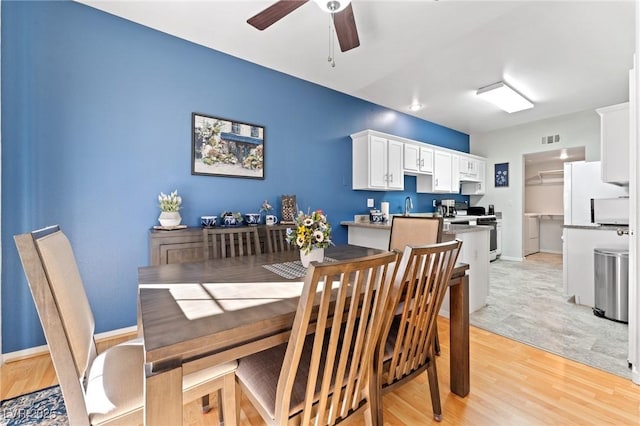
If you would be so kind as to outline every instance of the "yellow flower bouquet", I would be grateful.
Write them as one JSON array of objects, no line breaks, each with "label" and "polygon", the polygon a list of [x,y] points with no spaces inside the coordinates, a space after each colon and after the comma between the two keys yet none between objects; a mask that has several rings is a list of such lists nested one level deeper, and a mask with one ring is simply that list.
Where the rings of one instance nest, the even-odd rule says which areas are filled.
[{"label": "yellow flower bouquet", "polygon": [[326,248],[332,245],[331,236],[331,227],[321,209],[305,214],[300,210],[295,220],[295,229],[287,229],[287,239],[290,244],[295,244],[304,254],[308,254],[313,248]]}]

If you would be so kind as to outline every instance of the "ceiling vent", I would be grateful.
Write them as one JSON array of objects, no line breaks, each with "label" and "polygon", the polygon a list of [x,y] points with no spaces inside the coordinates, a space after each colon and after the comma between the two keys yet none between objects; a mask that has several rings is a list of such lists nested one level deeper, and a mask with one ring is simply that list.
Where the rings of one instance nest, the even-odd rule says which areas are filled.
[{"label": "ceiling vent", "polygon": [[542,139],[542,144],[548,144],[557,143],[560,141],[560,137],[559,134],[554,134],[556,135],[543,136]]}]

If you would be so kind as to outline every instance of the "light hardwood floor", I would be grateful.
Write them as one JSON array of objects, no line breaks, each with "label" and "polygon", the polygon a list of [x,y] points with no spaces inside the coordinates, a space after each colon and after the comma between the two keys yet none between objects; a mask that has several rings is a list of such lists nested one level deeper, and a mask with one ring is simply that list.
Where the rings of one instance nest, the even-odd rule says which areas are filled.
[{"label": "light hardwood floor", "polygon": [[[471,328],[471,393],[467,398],[461,398],[449,393],[449,363],[448,320],[439,318],[439,326],[442,354],[437,360],[443,411],[443,425],[640,425],[640,387],[625,379],[560,357],[474,327]],[[426,425],[433,424],[426,374],[383,397],[385,425]],[[55,374],[47,355],[5,364],[0,374],[0,400],[56,384]],[[184,425],[217,425],[217,413],[213,410],[204,416],[200,413],[198,403],[194,402],[184,408]],[[263,421],[247,401],[242,399],[241,425],[264,425]],[[342,424],[349,426],[365,424],[361,413],[357,413]]]}]

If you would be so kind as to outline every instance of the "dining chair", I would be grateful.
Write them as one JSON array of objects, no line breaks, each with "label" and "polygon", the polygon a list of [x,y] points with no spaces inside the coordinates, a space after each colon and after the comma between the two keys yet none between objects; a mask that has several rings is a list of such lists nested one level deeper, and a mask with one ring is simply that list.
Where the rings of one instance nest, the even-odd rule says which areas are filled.
[{"label": "dining chair", "polygon": [[205,259],[211,259],[261,254],[259,235],[256,226],[247,226],[249,227],[227,228],[203,228],[203,253]]},{"label": "dining chair", "polygon": [[264,227],[266,235],[266,246],[267,252],[272,253],[278,252],[289,251],[293,250],[294,246],[287,241],[287,229],[291,229],[293,227],[290,225],[268,225]]},{"label": "dining chair", "polygon": [[[28,233],[14,236],[15,241],[32,296],[40,319],[63,396],[70,424],[74,425],[126,425],[143,423],[145,362],[142,339],[135,339],[116,345],[98,354],[94,337],[95,323],[70,242],[57,225]],[[193,401],[214,392],[223,393],[218,412],[222,423],[221,410],[228,425],[236,424],[234,375],[237,363],[233,362],[211,367],[183,376],[183,402]]]},{"label": "dining chair", "polygon": [[456,240],[450,242],[421,246],[406,246],[399,262],[390,305],[389,314],[385,315],[385,322],[375,364],[376,376],[381,393],[375,394],[381,398],[374,403],[377,409],[378,423],[382,425],[382,412],[381,395],[427,370],[434,419],[440,422],[442,414],[437,374],[436,361],[433,352],[434,334],[436,330],[437,317],[462,245],[461,241]]},{"label": "dining chair", "polygon": [[394,216],[392,217],[391,230],[389,244],[389,250],[393,250],[404,251],[405,245],[418,245],[433,244],[442,242],[442,238],[443,218],[439,217]]},{"label": "dining chair", "polygon": [[385,253],[344,261],[321,263],[312,262],[306,274],[288,343],[240,359],[235,377],[239,387],[269,425],[301,424],[306,425],[315,417],[315,424],[333,425],[362,407],[366,407],[365,416],[372,418],[372,406],[367,402],[377,390],[376,381],[372,379],[373,356],[383,323],[381,316],[388,301],[397,253]]},{"label": "dining chair", "polygon": [[[442,242],[443,217],[398,216],[393,216],[392,220],[389,245],[389,251],[394,250],[402,252],[407,245],[420,245],[433,244]],[[434,349],[436,354],[440,355],[440,348],[437,328],[434,334]]]}]

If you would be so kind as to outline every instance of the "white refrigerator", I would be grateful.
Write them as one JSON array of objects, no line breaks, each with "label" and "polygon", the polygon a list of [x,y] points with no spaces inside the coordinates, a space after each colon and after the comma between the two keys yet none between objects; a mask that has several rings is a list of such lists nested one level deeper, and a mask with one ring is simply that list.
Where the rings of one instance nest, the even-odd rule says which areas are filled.
[{"label": "white refrigerator", "polygon": [[592,162],[579,161],[564,164],[564,186],[563,193],[564,215],[564,225],[593,225],[591,221],[591,198],[616,198],[622,196],[628,196],[628,187],[623,187],[608,183],[601,182],[601,165],[600,161]]}]

